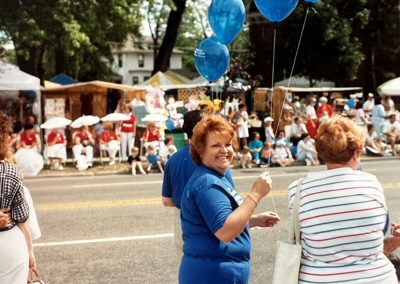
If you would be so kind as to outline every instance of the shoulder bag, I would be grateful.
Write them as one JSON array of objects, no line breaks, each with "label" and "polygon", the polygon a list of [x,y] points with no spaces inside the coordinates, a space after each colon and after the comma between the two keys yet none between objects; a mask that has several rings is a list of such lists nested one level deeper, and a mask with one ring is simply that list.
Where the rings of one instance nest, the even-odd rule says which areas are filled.
[{"label": "shoulder bag", "polygon": [[294,202],[292,208],[292,212],[289,223],[288,236],[288,241],[278,241],[277,248],[274,271],[273,279],[272,283],[275,284],[296,284],[298,283],[300,264],[301,259],[302,249],[299,243],[300,241],[300,235],[299,216],[298,216],[300,204],[300,187],[302,180],[301,178],[298,183],[295,197]]}]

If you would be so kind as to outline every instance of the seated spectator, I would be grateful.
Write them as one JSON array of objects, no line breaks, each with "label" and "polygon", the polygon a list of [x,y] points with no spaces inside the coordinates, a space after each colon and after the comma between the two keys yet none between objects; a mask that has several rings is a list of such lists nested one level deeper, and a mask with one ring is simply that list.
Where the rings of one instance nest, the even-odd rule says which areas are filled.
[{"label": "seated spectator", "polygon": [[241,163],[242,168],[247,168],[245,167],[251,168],[252,166],[252,155],[250,151],[249,146],[244,146],[242,151],[243,152],[239,153],[240,161],[240,165]]},{"label": "seated spectator", "polygon": [[115,131],[113,131],[113,124],[110,122],[104,122],[103,126],[104,128],[103,132],[100,134],[99,139],[100,146],[100,151],[107,151],[108,155],[109,155],[110,159],[109,165],[114,165],[115,163],[115,159],[116,155],[120,149],[120,143],[119,138]]},{"label": "seated spectator", "polygon": [[43,169],[44,163],[42,155],[38,151],[38,145],[37,134],[33,128],[33,124],[26,124],[24,128],[25,129],[20,135],[19,142],[19,146],[17,151],[15,154],[15,159],[17,163],[20,167],[25,177],[31,176],[35,176]]},{"label": "seated spectator", "polygon": [[131,154],[128,158],[127,162],[131,165],[131,171],[132,175],[136,175],[136,167],[138,168],[140,172],[144,175],[146,175],[146,172],[144,171],[140,157],[140,152],[138,147],[133,147],[131,150]]},{"label": "seated spectator", "polygon": [[294,160],[289,149],[286,145],[285,141],[283,139],[279,140],[275,143],[275,149],[271,159],[272,163],[273,163],[282,167],[284,167],[289,166],[293,164]]},{"label": "seated spectator", "polygon": [[149,144],[146,150],[146,155],[148,162],[147,172],[150,173],[152,166],[157,166],[161,173],[165,173],[164,172],[159,156],[158,156],[156,148],[153,145]]},{"label": "seated spectator", "polygon": [[154,122],[149,122],[146,129],[143,134],[143,146],[144,146],[146,150],[150,144],[151,145],[157,150],[158,150],[160,145],[161,135],[159,130]]},{"label": "seated spectator", "polygon": [[387,139],[387,143],[390,144],[392,152],[392,156],[397,156],[396,143],[400,142],[400,123],[397,121],[395,112],[391,114],[389,116],[389,121],[385,124],[383,128],[382,133],[386,135]]},{"label": "seated spectator", "polygon": [[74,157],[74,159],[77,163],[77,168],[80,170],[84,170],[92,166],[93,160],[93,145],[95,144],[95,140],[92,134],[89,130],[89,126],[83,125],[80,130],[74,132],[72,137],[73,145],[72,149]]},{"label": "seated spectator", "polygon": [[63,170],[62,164],[66,162],[67,156],[67,152],[66,148],[67,142],[64,134],[58,129],[54,128],[47,136],[46,143],[43,154],[45,161],[46,159],[46,164],[50,165],[50,169]]},{"label": "seated spectator", "polygon": [[248,145],[248,147],[252,157],[252,159],[256,165],[259,165],[260,163],[260,156],[263,145],[262,141],[260,140],[260,136],[259,132],[255,131],[252,134],[252,138]]},{"label": "seated spectator", "polygon": [[169,135],[167,137],[166,135],[164,142],[160,142],[160,144],[159,155],[162,163],[164,166],[167,162],[169,158],[173,153],[177,152],[177,149],[174,143],[175,140],[173,136]]},{"label": "seated spectator", "polygon": [[375,130],[375,128],[373,124],[368,124],[367,126],[367,130],[366,145],[365,143],[367,155],[368,154],[375,155],[382,155],[384,152],[384,146],[380,138]]},{"label": "seated spectator", "polygon": [[298,143],[302,134],[308,134],[306,126],[303,122],[303,119],[300,117],[295,117],[293,122],[291,126],[291,132],[290,141],[292,142],[293,146],[297,146]]},{"label": "seated spectator", "polygon": [[288,139],[286,138],[285,133],[282,129],[281,131],[279,131],[277,136],[275,140],[275,145],[278,141],[282,141],[284,142],[286,147],[290,147],[290,143]]},{"label": "seated spectator", "polygon": [[273,147],[271,143],[267,141],[265,143],[264,141],[263,147],[261,153],[261,157],[260,166],[264,168],[265,167],[269,166],[271,157],[274,153]]},{"label": "seated spectator", "polygon": [[332,106],[328,104],[328,99],[324,96],[319,99],[319,105],[317,108],[316,112],[318,119],[319,124],[320,124],[328,120],[333,114],[333,110]]},{"label": "seated spectator", "polygon": [[314,140],[307,134],[303,134],[297,146],[297,149],[296,160],[301,161],[305,161],[307,166],[312,165],[319,165],[319,162],[314,144]]}]

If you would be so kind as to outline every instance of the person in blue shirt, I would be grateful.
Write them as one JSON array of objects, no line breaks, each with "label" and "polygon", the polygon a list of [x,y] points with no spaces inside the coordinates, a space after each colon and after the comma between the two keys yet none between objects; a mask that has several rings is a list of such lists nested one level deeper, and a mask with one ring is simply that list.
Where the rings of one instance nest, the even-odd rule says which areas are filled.
[{"label": "person in blue shirt", "polygon": [[[190,154],[190,143],[174,154],[168,161],[164,169],[164,174],[162,186],[162,202],[164,206],[176,208],[175,213],[174,230],[175,245],[181,254],[183,245],[180,218],[180,207],[182,192],[187,182],[195,170],[197,166],[193,161]],[[188,112],[184,116],[184,123],[182,128],[190,141],[193,133],[193,129],[197,123],[202,119],[202,112],[199,110],[193,110]],[[233,181],[229,170],[228,169],[226,176],[229,182],[233,185]]]},{"label": "person in blue shirt", "polygon": [[251,242],[249,232],[249,227],[272,227],[279,221],[279,216],[272,212],[265,212],[258,214],[253,214],[260,200],[268,194],[271,189],[271,180],[266,172],[254,182],[250,193],[243,199],[235,189],[233,184],[227,179],[226,175],[238,145],[235,131],[223,117],[215,115],[211,115],[203,118],[194,128],[190,151],[194,162],[198,165],[184,188],[181,200],[181,217],[183,236],[183,255],[179,271],[179,283],[247,283],[250,275],[250,254]]},{"label": "person in blue shirt", "polygon": [[263,146],[263,142],[260,139],[260,133],[256,131],[253,131],[251,137],[252,135],[252,138],[248,146],[252,155],[252,158],[255,164],[258,165],[260,164],[260,157]]}]

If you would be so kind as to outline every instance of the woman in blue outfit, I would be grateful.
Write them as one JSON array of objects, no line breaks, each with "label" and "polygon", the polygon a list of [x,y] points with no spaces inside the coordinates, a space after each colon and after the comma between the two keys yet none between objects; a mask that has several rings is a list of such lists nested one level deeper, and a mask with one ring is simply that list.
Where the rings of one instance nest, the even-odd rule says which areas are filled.
[{"label": "woman in blue outfit", "polygon": [[184,190],[181,201],[181,217],[184,243],[183,250],[184,254],[181,262],[179,274],[179,283],[247,283],[250,275],[250,256],[251,242],[249,232],[250,227],[272,227],[279,221],[279,217],[274,212],[266,212],[254,215],[255,208],[261,199],[268,194],[271,188],[271,178],[265,173],[254,182],[251,192],[243,199],[236,191],[233,184],[229,182],[225,175],[232,161],[234,153],[238,146],[235,132],[227,121],[220,116],[206,116],[194,128],[192,140],[191,154],[195,163],[199,165],[189,180]]}]

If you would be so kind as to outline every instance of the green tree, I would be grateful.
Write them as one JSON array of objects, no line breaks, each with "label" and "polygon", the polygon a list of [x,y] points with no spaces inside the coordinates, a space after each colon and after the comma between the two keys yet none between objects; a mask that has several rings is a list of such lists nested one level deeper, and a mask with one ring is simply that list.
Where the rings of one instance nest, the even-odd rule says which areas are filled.
[{"label": "green tree", "polygon": [[[308,17],[295,68],[293,73],[303,75],[316,80],[325,79],[334,81],[340,85],[349,84],[356,79],[360,67],[365,57],[362,51],[362,45],[359,32],[363,30],[368,23],[369,11],[367,7],[367,0],[338,0],[333,3],[322,1],[315,4],[315,11],[311,10]],[[276,81],[288,76],[292,67],[301,29],[307,8],[306,3],[300,3],[293,14],[283,21],[275,26],[277,33],[275,76]],[[263,74],[264,79],[272,77],[271,68],[272,62],[273,24],[262,20],[258,17],[251,23],[251,41],[255,47],[256,55],[256,64],[255,71]],[[264,84],[269,85],[272,83],[264,80]],[[252,7],[254,13],[255,7]]]},{"label": "green tree", "polygon": [[41,0],[25,1],[14,1],[0,0],[0,30],[13,41],[15,48],[17,63],[22,70],[39,77],[43,78],[45,72],[44,65],[53,70],[46,70],[48,74],[62,72],[69,74],[81,80],[85,80],[104,77],[109,71],[104,58],[110,58],[110,42],[122,42],[126,37],[128,33],[137,33],[141,20],[139,8],[135,0],[94,0],[86,1],[70,0],[48,1]]}]

